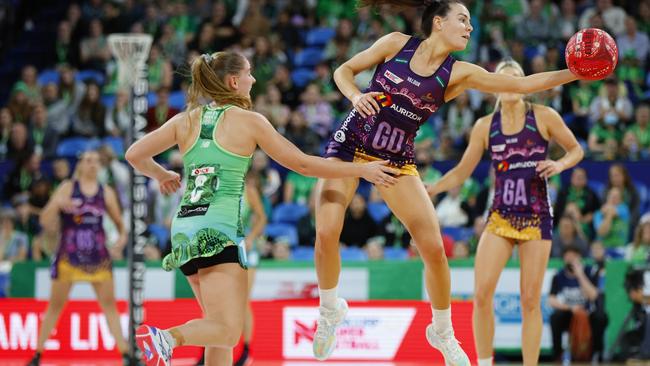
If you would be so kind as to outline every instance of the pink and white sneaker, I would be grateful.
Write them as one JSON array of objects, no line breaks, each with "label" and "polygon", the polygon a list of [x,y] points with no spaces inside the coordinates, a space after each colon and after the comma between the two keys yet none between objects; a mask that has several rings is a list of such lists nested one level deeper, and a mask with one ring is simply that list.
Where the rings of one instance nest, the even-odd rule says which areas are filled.
[{"label": "pink and white sneaker", "polygon": [[142,354],[142,360],[146,366],[171,366],[172,348],[168,341],[163,334],[162,330],[152,326],[142,325],[136,329],[136,344]]}]

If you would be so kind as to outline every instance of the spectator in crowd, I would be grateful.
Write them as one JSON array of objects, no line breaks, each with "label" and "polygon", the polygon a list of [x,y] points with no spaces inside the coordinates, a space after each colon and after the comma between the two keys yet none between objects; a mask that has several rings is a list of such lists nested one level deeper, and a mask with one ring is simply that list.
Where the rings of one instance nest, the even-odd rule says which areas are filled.
[{"label": "spectator in crowd", "polygon": [[172,26],[168,23],[164,23],[161,27],[161,34],[157,41],[162,50],[162,56],[171,62],[174,68],[180,66],[184,61],[187,50],[187,46],[181,36],[175,32]]},{"label": "spectator in crowd", "polygon": [[148,61],[148,78],[150,90],[160,90],[163,88],[167,90],[172,87],[173,75],[172,64],[163,54],[161,48],[158,44],[154,44],[151,48]]},{"label": "spectator in crowd", "polygon": [[602,242],[607,249],[616,251],[616,249],[621,248],[627,243],[630,225],[630,214],[628,206],[623,200],[623,194],[620,188],[614,187],[607,191],[607,195],[606,200],[602,207],[594,214],[594,223],[597,239]]},{"label": "spectator in crowd", "polygon": [[449,106],[445,123],[446,124],[445,129],[448,134],[454,141],[454,146],[463,151],[469,140],[469,133],[475,120],[474,113],[469,104],[469,99],[468,92],[466,91],[458,96]]},{"label": "spectator in crowd", "polygon": [[516,27],[516,37],[520,40],[524,41],[529,44],[536,46],[537,45],[543,44],[553,38],[555,33],[554,30],[553,20],[548,15],[543,13],[543,0],[532,0],[530,3],[530,7],[528,13],[519,20]]},{"label": "spectator in crowd", "polygon": [[585,268],[582,262],[581,249],[574,247],[566,247],[563,255],[564,267],[555,274],[552,280],[549,298],[549,303],[553,311],[550,317],[554,358],[559,360],[562,354],[562,333],[568,332],[572,317],[587,313],[592,332],[592,352],[597,353],[602,357],[604,332],[607,324],[607,317],[604,312],[592,311],[592,304],[599,296],[598,284],[601,280],[596,276],[588,276],[591,272],[589,267]]},{"label": "spectator in crowd", "polygon": [[645,215],[640,221],[635,230],[632,242],[627,245],[625,249],[625,259],[628,261],[639,261],[644,262],[650,260],[650,215]]},{"label": "spectator in crowd", "polygon": [[30,104],[35,104],[41,102],[42,98],[41,93],[41,87],[38,83],[37,78],[37,72],[36,68],[32,65],[27,65],[22,68],[21,76],[21,80],[20,80],[14,84],[12,91],[16,91],[20,90],[24,92],[26,97]]},{"label": "spectator in crowd", "polygon": [[[40,226],[38,222],[38,216],[43,206],[35,207],[30,202],[30,194],[25,192],[14,196],[11,201],[12,202],[12,206],[15,211],[16,216],[14,220],[15,230],[26,235],[28,244],[31,244],[36,236],[40,231]],[[45,180],[45,188],[50,188]]]},{"label": "spectator in crowd", "polygon": [[364,247],[369,239],[377,235],[378,231],[377,225],[368,213],[366,201],[360,194],[355,194],[350,204],[349,209],[344,219],[343,228],[340,239],[342,245],[350,247]]},{"label": "spectator in crowd", "polygon": [[333,111],[331,105],[324,100],[317,84],[312,83],[308,85],[301,97],[302,103],[297,109],[305,116],[310,128],[318,134],[322,138],[326,137],[330,133],[334,119]]},{"label": "spectator in crowd", "polygon": [[572,247],[579,248],[583,257],[587,257],[589,254],[589,246],[579,226],[574,217],[567,214],[561,217],[557,226],[557,229],[553,237],[552,242],[551,257],[561,258],[565,248]]},{"label": "spectator in crowd", "polygon": [[384,248],[383,239],[375,237],[370,239],[366,244],[364,250],[366,254],[369,261],[378,261],[384,259]]},{"label": "spectator in crowd", "polygon": [[292,112],[284,136],[305,153],[310,154],[318,155],[320,151],[321,140],[319,135],[314,131],[309,128],[308,123],[302,111],[298,110]]},{"label": "spectator in crowd", "polygon": [[632,223],[636,223],[639,216],[640,198],[637,190],[630,176],[627,168],[622,163],[615,163],[609,166],[608,177],[606,188],[606,192],[615,187],[621,190],[623,201],[627,206],[630,212]]},{"label": "spectator in crowd", "polygon": [[28,158],[24,160],[14,167],[13,171],[9,175],[4,188],[5,199],[10,199],[15,195],[23,192],[27,192],[30,190],[33,183],[42,177],[41,166],[42,156],[36,153],[31,153]]},{"label": "spectator in crowd", "polygon": [[33,106],[32,102],[28,99],[26,86],[22,85],[15,88],[11,91],[11,95],[7,106],[11,112],[13,116],[15,121],[21,123],[27,123],[32,110]]},{"label": "spectator in crowd", "polygon": [[250,169],[254,171],[254,174],[260,178],[260,182],[262,189],[262,196],[272,203],[277,203],[279,194],[279,189],[282,185],[282,181],[279,173],[277,169],[270,165],[268,156],[262,150],[256,150],[253,157]]},{"label": "spectator in crowd", "polygon": [[70,22],[66,20],[59,21],[57,28],[57,35],[53,46],[53,50],[51,53],[53,56],[51,64],[56,65],[60,65],[64,64],[71,65],[78,65],[79,48],[79,44],[73,41],[72,28]]},{"label": "spectator in crowd", "polygon": [[54,157],[56,153],[56,149],[59,141],[59,137],[56,131],[52,127],[48,126],[47,108],[41,103],[35,105],[30,120],[30,134],[29,138],[35,152],[42,155],[46,159],[50,159]]},{"label": "spectator in crowd", "polygon": [[316,178],[304,176],[291,170],[287,175],[284,184],[284,192],[283,197],[285,203],[296,203],[305,205],[308,201],[314,187],[315,187],[317,180]]},{"label": "spectator in crowd", "polygon": [[26,234],[16,230],[15,226],[15,222],[17,219],[17,213],[11,208],[0,208],[0,263],[7,262],[11,264],[18,262],[25,261],[27,257],[29,246],[28,238]]},{"label": "spectator in crowd", "polygon": [[633,57],[637,60],[641,67],[644,67],[650,51],[650,40],[647,33],[641,32],[638,31],[637,22],[633,16],[628,15],[625,19],[625,32],[617,37],[617,45],[619,54]]},{"label": "spectator in crowd", "polygon": [[627,96],[627,91],[625,87],[615,76],[611,75],[604,80],[604,85],[600,92],[599,96],[593,99],[590,106],[590,118],[592,123],[603,121],[605,125],[615,125],[619,127],[625,124],[632,118],[633,108],[632,104]]},{"label": "spectator in crowd", "polygon": [[587,184],[588,179],[586,169],[577,167],[572,170],[569,186],[562,187],[557,197],[554,210],[555,224],[557,226],[561,217],[568,215],[574,218],[580,225],[581,231],[589,238],[593,238],[593,215],[600,207],[600,201],[597,194]]},{"label": "spectator in crowd", "polygon": [[122,137],[125,141],[132,122],[130,114],[129,95],[127,90],[120,89],[115,92],[115,104],[107,110],[105,118],[105,128],[108,134],[115,137]]},{"label": "spectator in crowd", "polygon": [[448,191],[444,198],[440,201],[436,207],[438,217],[441,227],[462,227],[468,225],[468,215],[466,211],[467,207],[466,203],[464,203],[460,193],[460,187],[454,187]]},{"label": "spectator in crowd", "polygon": [[286,105],[292,109],[297,107],[300,103],[300,89],[293,82],[290,75],[290,71],[286,65],[281,64],[276,67],[274,75],[270,82],[274,83],[277,86],[281,93],[282,97],[282,104]]},{"label": "spectator in crowd", "polygon": [[97,175],[99,183],[112,187],[116,192],[121,207],[125,213],[130,206],[130,174],[128,166],[117,158],[115,152],[110,145],[105,144],[100,147],[97,152],[99,153],[100,165]]},{"label": "spectator in crowd", "polygon": [[91,80],[86,83],[86,87],[85,94],[78,109],[77,113],[73,116],[71,124],[71,133],[76,136],[80,136],[90,138],[100,138],[106,136],[105,120],[106,118],[106,108],[100,98],[100,90],[99,86],[96,82]]},{"label": "spectator in crowd", "polygon": [[169,105],[169,98],[170,90],[166,87],[160,87],[156,92],[157,99],[155,104],[150,106],[146,114],[147,122],[146,131],[150,132],[158,128],[172,117],[181,111]]},{"label": "spectator in crowd", "polygon": [[[612,0],[596,0],[595,5],[585,10],[580,17],[579,23],[580,29],[587,28],[591,25],[590,22],[593,16],[601,14],[606,27],[611,30],[612,36],[620,36],[625,30],[625,24],[626,12],[621,8],[614,5]],[[602,29],[605,27],[598,27]]]},{"label": "spectator in crowd", "polygon": [[[625,141],[628,137],[632,137],[635,144],[636,144],[636,149],[628,148],[628,151],[631,152],[636,150],[639,154],[641,159],[645,160],[650,159],[650,105],[646,103],[637,106],[635,113],[635,123],[628,127],[625,134]],[[628,159],[631,155],[627,155]]]},{"label": "spectator in crowd", "polygon": [[[264,114],[268,117],[270,121],[280,133],[285,132],[290,119],[292,116],[292,111],[288,106],[282,103],[282,95],[277,85],[273,83],[267,84],[266,94],[261,96],[266,96],[267,105],[265,107],[266,109]],[[301,118],[304,120],[304,114]],[[257,102],[255,107],[258,107]],[[320,136],[319,138],[319,144],[320,142]]]},{"label": "spectator in crowd", "polygon": [[95,18],[89,21],[89,35],[83,38],[80,44],[80,61],[83,68],[88,69],[92,69],[100,71],[104,71],[107,62],[111,57],[110,51],[106,37],[105,37],[102,23],[100,19]]},{"label": "spectator in crowd", "polygon": [[56,189],[62,182],[70,178],[70,166],[69,162],[64,158],[54,160],[53,164],[53,173],[52,190]]},{"label": "spectator in crowd", "polygon": [[9,143],[12,130],[13,121],[13,117],[10,110],[5,107],[0,108],[0,161],[4,161],[7,157],[9,147]]},{"label": "spectator in crowd", "polygon": [[296,224],[296,229],[297,227],[299,245],[308,246],[313,246],[315,242],[315,196],[312,192],[309,199],[308,204],[309,211],[299,218]]}]

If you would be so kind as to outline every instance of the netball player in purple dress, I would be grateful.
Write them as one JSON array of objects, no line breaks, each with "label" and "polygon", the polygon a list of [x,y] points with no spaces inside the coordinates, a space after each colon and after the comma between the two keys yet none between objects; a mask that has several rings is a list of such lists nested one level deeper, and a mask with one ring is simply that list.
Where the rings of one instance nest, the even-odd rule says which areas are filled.
[{"label": "netball player in purple dress", "polygon": [[[422,25],[423,39],[396,32],[383,36],[368,49],[354,56],[335,71],[334,78],[340,90],[355,106],[331,137],[325,157],[347,161],[369,161],[384,159],[401,170],[397,185],[389,188],[378,187],[379,193],[392,211],[407,228],[418,248],[424,263],[426,288],[432,301],[433,320],[426,330],[426,336],[430,344],[442,352],[449,365],[469,365],[469,360],[455,338],[451,324],[449,267],[444,253],[440,230],[434,208],[416,171],[414,157],[414,138],[419,127],[442,105],[471,87],[486,92],[507,92],[530,93],[552,88],[578,79],[569,70],[547,72],[524,77],[517,77],[502,73],[491,73],[476,65],[454,59],[449,53],[462,50],[466,47],[472,28],[468,9],[457,0],[428,1],[408,0],[361,0],[360,6],[389,4],[405,6],[422,6]],[[321,360],[328,358],[336,347],[336,329],[347,313],[347,303],[337,295],[340,268],[339,239],[345,211],[357,188],[358,179],[321,179],[317,186],[315,263],[319,282],[320,312],[313,344],[314,357]],[[361,92],[354,83],[354,76],[362,71],[377,67],[367,91]]]},{"label": "netball player in purple dress", "polygon": [[28,366],[38,366],[45,343],[56,324],[68,298],[72,286],[77,282],[90,282],[95,292],[99,303],[104,313],[110,332],[115,339],[118,350],[122,353],[124,364],[129,364],[128,354],[128,346],[122,335],[114,292],[111,257],[106,245],[106,234],[103,228],[104,216],[108,215],[115,224],[120,234],[114,250],[120,250],[124,248],[127,239],[116,194],[111,187],[101,185],[97,179],[99,164],[99,154],[95,151],[89,151],[82,154],[78,162],[73,179],[62,183],[53,194],[40,216],[40,222],[44,231],[60,237],[60,242],[51,267],[51,292],[47,310],[43,318],[38,337],[36,354]]},{"label": "netball player in purple dress", "polygon": [[[522,94],[500,93],[496,111],[478,120],[473,128],[468,146],[460,163],[427,190],[432,196],[460,185],[471,175],[486,149],[490,155],[495,174],[495,192],[486,228],[480,239],[475,260],[473,324],[479,366],[488,366],[492,364],[494,330],[493,297],[500,274],[512,254],[513,247],[517,244],[521,266],[520,290],[523,325],[521,338],[524,365],[535,365],[538,361],[542,328],[541,299],[541,289],[551,248],[552,210],[547,188],[547,179],[577,164],[583,158],[583,151],[573,134],[565,124],[559,114],[550,107],[526,102]],[[504,61],[497,66],[496,72],[505,75],[524,76],[521,66],[513,61]],[[548,160],[548,143],[553,138],[567,153],[558,161]]]}]

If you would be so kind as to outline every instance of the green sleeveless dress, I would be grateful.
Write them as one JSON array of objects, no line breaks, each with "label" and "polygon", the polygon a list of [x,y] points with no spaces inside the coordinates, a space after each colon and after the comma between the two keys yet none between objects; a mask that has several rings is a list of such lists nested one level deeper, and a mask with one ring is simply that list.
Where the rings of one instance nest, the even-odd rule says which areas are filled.
[{"label": "green sleeveless dress", "polygon": [[245,248],[243,246],[242,205],[245,175],[249,168],[252,156],[243,156],[227,151],[218,144],[215,138],[216,127],[222,119],[225,111],[231,107],[227,105],[216,108],[208,106],[202,107],[200,119],[201,127],[200,133],[193,145],[183,156],[185,178],[187,181],[186,188],[171,226],[172,250],[163,260],[163,269],[169,271],[179,267],[195,258],[216,256],[228,246],[239,246],[239,260],[242,267],[247,269]]}]

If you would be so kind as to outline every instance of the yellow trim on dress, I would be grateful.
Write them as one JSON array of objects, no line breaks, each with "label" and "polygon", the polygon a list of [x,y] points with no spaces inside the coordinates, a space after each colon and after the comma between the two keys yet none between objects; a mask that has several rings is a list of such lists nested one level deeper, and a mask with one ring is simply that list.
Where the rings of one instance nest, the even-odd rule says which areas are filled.
[{"label": "yellow trim on dress", "polygon": [[[419,176],[416,165],[412,164],[406,164],[400,167],[391,163],[389,163],[390,166],[395,168],[399,170],[401,175]],[[380,158],[370,155],[364,153],[358,150],[354,154],[353,162],[358,163],[364,163],[381,160],[385,160]]]},{"label": "yellow trim on dress", "polygon": [[87,272],[80,268],[69,263],[65,260],[60,260],[57,264],[57,280],[72,282],[103,282],[112,279],[112,271],[110,267],[110,261],[107,266],[103,266],[95,271],[91,272]]},{"label": "yellow trim on dress", "polygon": [[[499,236],[523,241],[540,240],[542,239],[540,227],[540,218],[521,218],[514,224],[509,220],[503,217],[498,212],[494,211],[489,216],[487,225],[485,230]],[[518,230],[515,226],[522,227]]]}]

